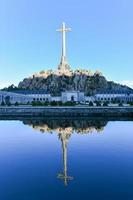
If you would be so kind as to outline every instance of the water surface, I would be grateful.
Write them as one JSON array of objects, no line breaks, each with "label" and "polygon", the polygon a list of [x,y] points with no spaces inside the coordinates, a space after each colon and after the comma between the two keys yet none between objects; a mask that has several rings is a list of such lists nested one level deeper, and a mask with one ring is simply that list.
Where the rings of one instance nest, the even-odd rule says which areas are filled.
[{"label": "water surface", "polygon": [[131,119],[127,121],[123,120],[119,121],[115,121],[111,119],[50,119],[37,119],[6,120],[1,120],[0,123],[0,200],[40,200],[67,199],[114,200],[133,200],[133,122]]}]

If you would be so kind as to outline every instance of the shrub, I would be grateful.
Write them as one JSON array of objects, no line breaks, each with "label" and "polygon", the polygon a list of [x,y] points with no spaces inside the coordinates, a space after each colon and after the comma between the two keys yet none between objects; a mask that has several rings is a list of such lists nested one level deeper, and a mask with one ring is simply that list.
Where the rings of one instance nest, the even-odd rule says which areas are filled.
[{"label": "shrub", "polygon": [[1,106],[5,106],[6,105],[4,101],[2,101],[1,104]]},{"label": "shrub", "polygon": [[36,102],[34,101],[32,101],[31,104],[32,106],[36,106]]},{"label": "shrub", "polygon": [[49,104],[49,102],[47,101],[45,102],[43,102],[43,106],[48,106]]},{"label": "shrub", "polygon": [[104,102],[103,105],[104,106],[108,106],[109,103],[108,102]]},{"label": "shrub", "polygon": [[31,104],[33,105],[31,106],[43,106],[42,102],[38,101],[35,102],[34,100]]},{"label": "shrub", "polygon": [[37,102],[37,106],[43,106],[43,103],[39,101]]},{"label": "shrub", "polygon": [[17,102],[16,101],[14,105],[16,106],[19,106],[19,103]]},{"label": "shrub", "polygon": [[65,106],[75,106],[76,104],[76,102],[69,101],[62,104]]},{"label": "shrub", "polygon": [[119,105],[121,102],[119,99],[115,101],[118,103]]},{"label": "shrub", "polygon": [[112,100],[111,103],[113,104],[117,104],[119,102],[116,100]]},{"label": "shrub", "polygon": [[97,101],[96,104],[96,106],[101,106],[101,102]]},{"label": "shrub", "polygon": [[89,106],[94,106],[93,102],[91,100],[89,103]]},{"label": "shrub", "polygon": [[39,101],[37,101],[36,104],[36,106],[43,106],[43,103]]},{"label": "shrub", "polygon": [[58,103],[59,106],[62,106],[63,104],[60,100]]},{"label": "shrub", "polygon": [[5,99],[5,103],[8,107],[9,106],[11,105],[10,100],[10,96],[6,96]]},{"label": "shrub", "polygon": [[133,106],[133,102],[129,102],[129,105],[132,106]]},{"label": "shrub", "polygon": [[123,106],[122,101],[121,103],[120,101],[119,106]]},{"label": "shrub", "polygon": [[51,104],[49,105],[54,106],[58,106],[58,102],[54,101],[53,101],[49,103]]}]

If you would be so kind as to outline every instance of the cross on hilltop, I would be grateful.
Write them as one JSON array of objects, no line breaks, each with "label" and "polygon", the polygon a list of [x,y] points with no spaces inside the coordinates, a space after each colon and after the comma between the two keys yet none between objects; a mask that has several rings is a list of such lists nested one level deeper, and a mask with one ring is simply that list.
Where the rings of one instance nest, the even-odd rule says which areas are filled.
[{"label": "cross on hilltop", "polygon": [[58,70],[62,72],[69,71],[70,69],[70,67],[67,61],[66,56],[66,32],[72,31],[71,30],[71,28],[66,28],[64,21],[62,24],[62,27],[56,31],[63,33],[62,34],[62,52],[60,64],[58,66]]}]

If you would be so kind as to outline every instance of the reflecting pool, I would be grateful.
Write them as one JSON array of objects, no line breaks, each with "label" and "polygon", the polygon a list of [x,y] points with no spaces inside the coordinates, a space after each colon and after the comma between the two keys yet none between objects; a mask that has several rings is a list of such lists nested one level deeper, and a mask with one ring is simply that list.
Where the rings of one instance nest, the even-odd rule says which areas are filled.
[{"label": "reflecting pool", "polygon": [[60,200],[65,199],[115,200],[133,200],[133,123],[132,119],[123,119],[87,118],[80,118],[76,119],[66,118],[49,118],[45,119],[39,118],[23,118],[19,119],[4,119],[0,120],[0,200],[51,200],[56,199]]}]

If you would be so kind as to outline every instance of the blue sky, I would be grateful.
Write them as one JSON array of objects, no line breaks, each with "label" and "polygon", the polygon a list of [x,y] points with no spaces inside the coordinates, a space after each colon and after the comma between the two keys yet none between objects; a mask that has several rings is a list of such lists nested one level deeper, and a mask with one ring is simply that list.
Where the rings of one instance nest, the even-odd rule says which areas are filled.
[{"label": "blue sky", "polygon": [[133,11],[132,13],[133,5],[133,0],[84,0],[80,1],[76,0],[14,0],[0,0],[0,87],[6,86],[12,83],[16,84],[24,78],[29,76],[36,72],[47,69],[56,69],[60,61],[61,47],[61,35],[55,31],[60,27],[62,22],[65,21],[67,26],[72,27],[72,32],[67,34],[67,56],[72,69],[81,68],[90,69],[94,71],[98,69],[110,80],[126,83],[133,86]]}]

